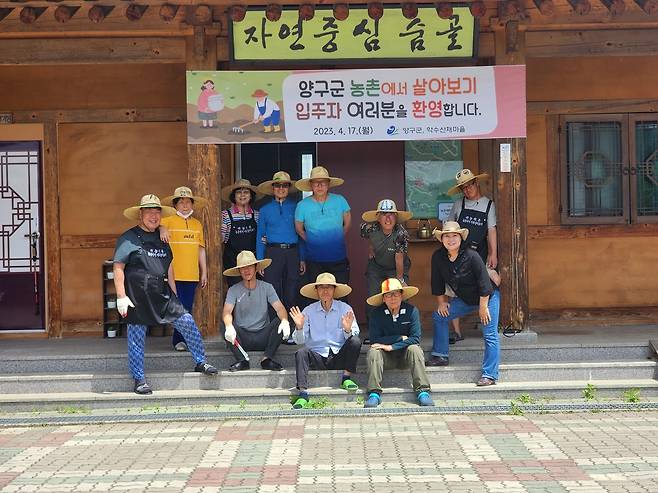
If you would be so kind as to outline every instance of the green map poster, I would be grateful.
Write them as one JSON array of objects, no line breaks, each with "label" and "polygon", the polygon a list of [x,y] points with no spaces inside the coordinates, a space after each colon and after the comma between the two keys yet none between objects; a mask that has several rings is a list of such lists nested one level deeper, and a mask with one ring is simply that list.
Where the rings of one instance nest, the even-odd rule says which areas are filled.
[{"label": "green map poster", "polygon": [[446,194],[447,190],[455,184],[455,174],[463,168],[461,140],[440,140],[438,141],[405,141],[405,188],[407,209],[413,213],[413,217],[418,219],[431,218],[436,218],[438,210],[449,210],[454,199]]}]

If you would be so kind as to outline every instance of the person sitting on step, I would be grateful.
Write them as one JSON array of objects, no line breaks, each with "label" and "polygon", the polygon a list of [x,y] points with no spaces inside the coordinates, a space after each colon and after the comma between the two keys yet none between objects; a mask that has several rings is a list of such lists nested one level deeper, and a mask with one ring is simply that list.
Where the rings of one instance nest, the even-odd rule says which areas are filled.
[{"label": "person sitting on step", "polygon": [[414,390],[417,394],[418,401],[421,406],[433,406],[434,403],[430,395],[430,385],[426,372],[423,350],[420,345],[421,329],[419,310],[405,301],[418,294],[419,288],[411,286],[403,286],[399,279],[389,278],[381,282],[380,293],[369,297],[366,302],[375,308],[371,313],[369,321],[369,335],[371,343],[367,358],[368,366],[368,396],[363,407],[370,408],[377,407],[381,402],[383,370],[394,368],[403,369],[410,368]]},{"label": "person sitting on step", "polygon": [[[243,281],[231,286],[228,290],[223,310],[223,319],[225,326],[225,338],[237,361],[229,367],[230,372],[250,369],[249,360],[240,349],[247,351],[264,351],[264,355],[260,363],[262,369],[278,371],[283,369],[281,365],[273,359],[280,344],[290,336],[290,326],[285,308],[279,299],[272,285],[256,278],[256,272],[270,266],[271,259],[257,260],[253,252],[246,250],[240,252],[237,257],[237,265],[224,271],[224,276],[240,276]],[[270,321],[268,305],[272,306],[278,317]]]},{"label": "person sitting on step", "polygon": [[307,284],[301,288],[300,293],[305,297],[317,300],[300,311],[299,306],[292,307],[290,314],[296,329],[293,333],[293,338],[298,345],[303,345],[295,354],[298,396],[292,408],[300,409],[308,405],[308,369],[323,370],[343,370],[341,387],[346,390],[355,391],[359,388],[351,377],[356,370],[357,361],[360,354],[361,342],[359,338],[359,328],[352,309],[347,303],[337,300],[346,296],[351,292],[351,288],[345,284],[337,283],[334,274],[322,273],[316,277],[316,282]]}]

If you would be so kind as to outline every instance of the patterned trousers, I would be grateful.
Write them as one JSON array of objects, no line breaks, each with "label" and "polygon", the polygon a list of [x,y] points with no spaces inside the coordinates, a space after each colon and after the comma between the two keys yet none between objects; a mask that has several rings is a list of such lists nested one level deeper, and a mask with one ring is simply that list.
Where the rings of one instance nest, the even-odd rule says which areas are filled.
[{"label": "patterned trousers", "polygon": [[[132,375],[135,380],[144,380],[144,357],[145,341],[147,326],[136,324],[128,324],[127,328],[128,356],[129,369]],[[172,323],[172,324],[183,336],[188,348],[196,363],[201,363],[205,361],[205,351],[201,335],[197,327],[193,318],[188,312]]]}]

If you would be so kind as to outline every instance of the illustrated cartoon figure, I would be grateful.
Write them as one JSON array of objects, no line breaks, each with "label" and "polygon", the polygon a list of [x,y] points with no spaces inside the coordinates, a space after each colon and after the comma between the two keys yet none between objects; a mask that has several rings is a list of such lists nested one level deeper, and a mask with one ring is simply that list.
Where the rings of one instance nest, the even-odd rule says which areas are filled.
[{"label": "illustrated cartoon figure", "polygon": [[260,89],[258,89],[251,95],[257,99],[254,111],[254,123],[261,121],[263,122],[265,133],[276,132],[280,132],[281,129],[279,124],[281,115],[279,106],[274,102],[267,98],[268,93]]},{"label": "illustrated cartoon figure", "polygon": [[214,128],[214,122],[217,118],[217,112],[224,108],[223,96],[214,90],[214,82],[211,80],[206,80],[201,87],[201,92],[198,98],[197,104],[198,112],[198,116],[202,123],[202,128]]}]

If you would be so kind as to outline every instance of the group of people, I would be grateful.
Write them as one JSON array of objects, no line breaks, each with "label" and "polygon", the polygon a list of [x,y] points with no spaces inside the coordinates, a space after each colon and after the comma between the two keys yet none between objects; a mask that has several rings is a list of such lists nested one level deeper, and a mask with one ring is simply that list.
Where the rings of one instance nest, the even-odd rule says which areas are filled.
[{"label": "group of people", "polygon": [[[250,369],[249,351],[263,351],[260,368],[277,372],[284,368],[274,359],[279,345],[289,340],[301,347],[294,353],[298,393],[293,408],[304,408],[309,402],[308,370],[342,370],[341,388],[351,392],[359,388],[353,377],[361,351],[360,329],[346,297],[351,293],[345,237],[351,223],[351,209],[343,196],[328,191],[344,182],[320,166],[313,168],[310,177],[295,182],[282,170],[257,187],[244,178],[222,190],[222,197],[232,204],[222,212],[223,272],[229,286],[223,310],[224,336],[236,360],[229,368],[230,372]],[[431,356],[426,362],[420,342],[422,332],[419,309],[408,302],[419,290],[409,280],[408,234],[403,224],[412,214],[398,209],[391,199],[380,200],[375,210],[362,213],[361,236],[369,241],[368,284],[368,378],[365,408],[380,405],[384,369],[409,367],[420,406],[433,406],[426,366],[448,366],[451,321],[476,311],[482,325],[485,350],[479,387],[496,384],[500,356],[498,336],[499,277],[495,270],[495,212],[491,200],[481,196],[478,180],[486,177],[463,169],[458,175],[455,190],[464,193],[464,199],[453,207],[454,218],[432,233],[441,244],[431,260],[431,288],[438,305],[433,313],[434,337]],[[211,376],[218,371],[206,361],[202,339],[190,313],[196,287],[208,283],[202,224],[191,215],[208,204],[186,187],[180,187],[162,202],[154,195],[143,196],[139,205],[126,209],[123,215],[139,222],[118,239],[114,262],[118,312],[128,319],[129,366],[139,395],[152,392],[144,377],[144,338],[147,325],[170,323],[175,329],[173,344],[177,350],[189,350],[196,361],[195,370]],[[274,197],[257,211],[253,206],[258,193]],[[288,195],[296,190],[313,192],[298,203]],[[302,275],[309,281],[299,287]]]}]

